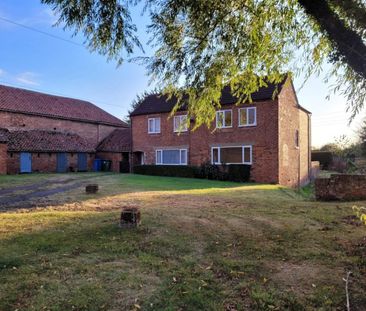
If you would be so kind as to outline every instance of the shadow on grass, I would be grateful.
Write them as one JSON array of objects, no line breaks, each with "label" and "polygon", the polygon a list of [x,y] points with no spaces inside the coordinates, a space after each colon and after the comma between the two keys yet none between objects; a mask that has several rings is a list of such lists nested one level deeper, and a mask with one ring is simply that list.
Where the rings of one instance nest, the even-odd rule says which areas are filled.
[{"label": "shadow on grass", "polygon": [[[270,193],[278,192],[282,187],[275,185],[248,183],[243,183],[219,181],[200,179],[152,176],[128,174],[81,173],[82,174],[74,173],[70,174],[51,174],[47,175],[43,174],[25,177],[25,185],[19,184],[23,176],[9,176],[10,180],[16,180],[16,186],[6,188],[2,190],[5,196],[0,197],[0,211],[6,211],[64,204],[69,204],[86,201],[92,199],[100,200],[107,197],[128,194],[136,194],[150,192],[162,192],[173,195],[177,193],[182,194],[208,194],[213,195],[216,193],[226,191],[270,191]],[[86,195],[84,187],[89,183],[97,183],[100,187],[100,191],[94,195]],[[33,180],[33,184],[29,184],[29,180]]]}]

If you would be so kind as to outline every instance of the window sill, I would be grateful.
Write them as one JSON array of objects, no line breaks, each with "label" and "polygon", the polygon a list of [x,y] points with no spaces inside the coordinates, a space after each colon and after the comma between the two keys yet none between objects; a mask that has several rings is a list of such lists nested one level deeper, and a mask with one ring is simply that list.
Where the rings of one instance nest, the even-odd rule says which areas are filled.
[{"label": "window sill", "polygon": [[186,166],[189,164],[169,164],[159,163],[154,164],[160,166],[160,165],[171,166]]},{"label": "window sill", "polygon": [[226,127],[216,127],[216,130],[230,129],[234,128],[232,127],[234,126],[228,126]]},{"label": "window sill", "polygon": [[253,128],[257,126],[257,124],[252,124],[254,125],[238,125],[239,128]]},{"label": "window sill", "polygon": [[188,132],[188,130],[184,131],[173,131],[173,133],[178,135],[181,134],[187,134]]},{"label": "window sill", "polygon": [[244,163],[212,163],[212,165],[223,165],[221,166],[226,165],[252,165],[252,163],[248,163],[246,162]]}]

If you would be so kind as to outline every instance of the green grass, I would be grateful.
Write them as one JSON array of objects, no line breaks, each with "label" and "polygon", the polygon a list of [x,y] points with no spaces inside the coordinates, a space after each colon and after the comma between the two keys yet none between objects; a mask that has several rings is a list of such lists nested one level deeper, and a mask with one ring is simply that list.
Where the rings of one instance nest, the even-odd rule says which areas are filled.
[{"label": "green grass", "polygon": [[[352,270],[351,299],[352,310],[361,310],[366,303],[366,260],[359,246],[366,232],[365,227],[347,223],[344,219],[352,214],[351,204],[314,202],[292,190],[275,185],[243,184],[191,179],[111,174],[106,176],[96,175],[93,181],[99,183],[101,190],[97,195],[87,196],[79,188],[65,194],[52,197],[50,207],[22,212],[0,213],[0,310],[154,310],[329,310],[344,309],[345,299],[343,278],[348,270]],[[126,205],[140,207],[142,214],[142,224],[138,229],[123,230],[118,227],[119,210]],[[14,181],[20,185],[22,176],[14,176]],[[55,174],[43,178],[58,179]]]}]

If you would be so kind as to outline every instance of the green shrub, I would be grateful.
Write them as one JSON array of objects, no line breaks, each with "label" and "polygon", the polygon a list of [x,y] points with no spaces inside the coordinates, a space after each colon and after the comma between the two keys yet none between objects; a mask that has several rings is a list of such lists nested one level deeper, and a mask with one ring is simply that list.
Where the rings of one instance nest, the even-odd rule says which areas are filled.
[{"label": "green shrub", "polygon": [[227,166],[228,167],[228,171],[227,174],[229,178],[229,180],[237,182],[248,182],[250,179],[250,172],[251,166],[249,165],[242,165],[236,164],[232,164]]},{"label": "green shrub", "polygon": [[200,167],[194,166],[163,165],[138,165],[134,167],[134,173],[137,174],[148,175],[161,176],[176,177],[197,178],[226,181],[247,182],[250,180],[250,173],[251,165],[225,165],[221,166],[210,164],[209,162],[205,162]]},{"label": "green shrub", "polygon": [[225,180],[229,180],[225,168],[223,167],[220,168],[220,166],[209,163],[211,162],[206,162],[201,164],[201,165],[198,169],[198,173],[196,177],[198,178],[214,180],[220,180],[224,181]]},{"label": "green shrub", "polygon": [[324,151],[312,151],[311,156],[311,160],[314,161],[319,161],[321,168],[322,169],[326,170],[329,169],[332,164],[333,160],[333,154],[332,152]]},{"label": "green shrub", "polygon": [[134,174],[151,175],[158,176],[179,177],[194,178],[197,176],[198,172],[198,168],[194,166],[189,166],[169,165],[139,165],[134,167]]}]

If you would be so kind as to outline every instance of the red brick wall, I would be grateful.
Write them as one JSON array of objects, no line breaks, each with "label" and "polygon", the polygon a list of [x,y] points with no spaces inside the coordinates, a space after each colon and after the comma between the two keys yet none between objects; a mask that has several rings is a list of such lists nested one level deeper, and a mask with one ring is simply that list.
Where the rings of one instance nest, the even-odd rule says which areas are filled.
[{"label": "red brick wall", "polygon": [[1,127],[11,130],[25,130],[30,129],[53,130],[55,127],[57,131],[66,131],[75,133],[86,139],[90,140],[96,144],[99,142],[112,132],[117,127],[105,125],[101,125],[90,123],[56,119],[44,117],[28,115],[17,113],[13,113],[0,111],[0,121]]},{"label": "red brick wall", "polygon": [[121,162],[123,158],[122,153],[118,153],[102,152],[98,152],[96,156],[101,159],[106,160],[112,161],[111,167],[111,171],[116,172],[116,173],[120,172],[120,162]]},{"label": "red brick wall", "polygon": [[[278,140],[277,101],[258,102],[251,106],[257,106],[257,126],[253,127],[238,127],[238,109],[241,107],[247,107],[250,105],[240,106],[226,106],[222,109],[233,109],[233,127],[226,129],[219,129],[212,133],[214,129],[214,124],[210,130],[203,126],[192,132],[186,132],[179,135],[173,132],[173,118],[169,118],[169,113],[152,115],[136,116],[132,118],[133,146],[133,151],[141,151],[145,152],[145,164],[155,164],[155,150],[162,147],[176,147],[188,149],[188,163],[192,165],[199,165],[206,161],[211,160],[211,146],[248,144],[253,146],[253,154],[252,179],[258,182],[278,183]],[[161,117],[161,134],[147,134],[148,118],[155,116]]]},{"label": "red brick wall", "polygon": [[[32,172],[49,173],[55,173],[57,164],[57,153],[32,153]],[[20,153],[16,152],[8,152],[7,165],[7,174],[16,174],[20,173]],[[73,171],[77,171],[77,160],[78,158],[77,153],[67,153],[68,168],[72,167]],[[94,158],[94,154],[87,154],[88,171],[92,170]]]},{"label": "red brick wall", "polygon": [[6,174],[7,172],[7,144],[5,143],[1,143],[0,141],[0,175],[2,174]]},{"label": "red brick wall", "polygon": [[333,175],[329,178],[320,178],[315,180],[315,194],[317,200],[322,200],[326,201],[331,200],[366,200],[366,175],[352,175],[340,174],[338,175]]},{"label": "red brick wall", "polygon": [[310,129],[310,120],[311,116],[307,113],[299,109],[300,117],[300,151],[299,149],[300,155],[300,184],[305,185],[310,182],[311,168],[311,152]]},{"label": "red brick wall", "polygon": [[[302,185],[307,183],[309,179],[310,158],[309,157],[309,117],[307,113],[299,109],[298,106],[296,96],[292,84],[289,83],[284,85],[283,89],[279,95],[279,135],[278,139],[279,145],[279,183],[286,186],[295,187],[300,183]],[[296,131],[299,130],[299,147],[296,147],[295,143]]]}]

